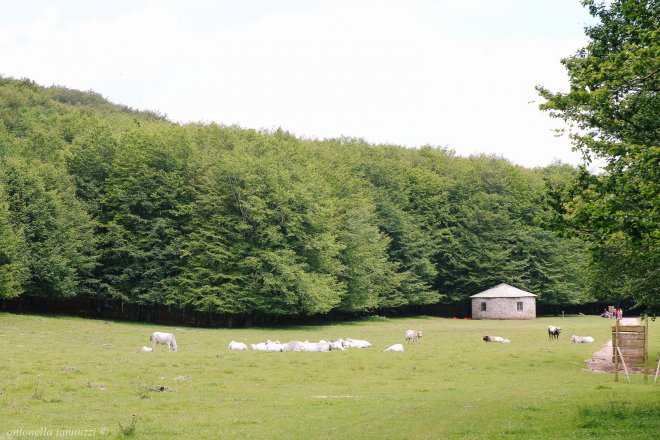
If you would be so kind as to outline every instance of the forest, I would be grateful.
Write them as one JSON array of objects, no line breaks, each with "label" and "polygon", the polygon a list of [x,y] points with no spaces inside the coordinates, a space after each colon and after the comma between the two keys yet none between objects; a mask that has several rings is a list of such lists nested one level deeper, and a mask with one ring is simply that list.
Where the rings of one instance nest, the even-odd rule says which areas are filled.
[{"label": "forest", "polygon": [[538,294],[541,304],[575,304],[593,300],[584,242],[574,237],[561,237],[543,227],[548,208],[543,201],[547,186],[573,180],[578,170],[563,164],[528,170],[493,156],[459,157],[447,149],[430,147],[410,149],[389,145],[371,145],[360,139],[299,139],[283,130],[266,131],[211,124],[175,124],[158,113],[137,111],[110,103],[97,94],[58,87],[42,87],[29,80],[0,79],[0,298],[67,298],[82,296],[98,301],[153,306],[163,305],[201,312],[225,314],[321,315],[332,312],[367,313],[413,305],[457,302],[503,281]]},{"label": "forest", "polygon": [[[660,292],[658,237],[659,187],[658,107],[657,6],[653,3],[614,2],[610,8],[589,0],[584,3],[602,23],[586,29],[590,44],[563,61],[573,85],[568,93],[556,93],[539,86],[543,110],[568,122],[576,149],[583,153],[586,163],[578,168],[560,163],[530,170],[494,156],[459,157],[449,148],[426,146],[412,149],[393,145],[374,145],[358,138],[312,139],[297,137],[283,129],[257,130],[211,123],[173,123],[163,115],[111,103],[98,94],[55,86],[43,87],[28,79],[0,78],[0,303],[28,299],[35,303],[83,297],[97,304],[100,311],[106,304],[136,306],[148,311],[158,307],[211,315],[312,317],[336,313],[361,315],[431,304],[465,304],[469,296],[503,282],[537,294],[539,305],[579,305],[597,300],[616,305],[625,302],[642,313],[657,314]],[[586,167],[594,157],[606,163],[597,174]]]}]

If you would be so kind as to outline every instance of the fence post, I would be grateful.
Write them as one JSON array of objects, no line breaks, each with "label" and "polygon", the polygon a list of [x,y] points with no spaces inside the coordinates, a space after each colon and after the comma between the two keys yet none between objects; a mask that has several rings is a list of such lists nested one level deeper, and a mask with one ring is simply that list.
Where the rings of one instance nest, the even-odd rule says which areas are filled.
[{"label": "fence post", "polygon": [[613,341],[613,351],[615,359],[615,373],[614,380],[618,382],[619,358],[617,354],[617,351],[619,343],[619,320],[617,317],[615,327],[615,337]]},{"label": "fence post", "polygon": [[644,384],[648,383],[648,343],[649,333],[648,316],[647,314],[645,321],[645,328],[644,341],[645,339],[644,348]]}]

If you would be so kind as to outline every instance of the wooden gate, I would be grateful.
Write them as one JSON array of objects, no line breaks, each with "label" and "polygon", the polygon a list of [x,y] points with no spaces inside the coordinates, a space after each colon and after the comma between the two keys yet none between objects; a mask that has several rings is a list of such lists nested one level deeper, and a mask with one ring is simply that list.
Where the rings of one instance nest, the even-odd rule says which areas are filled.
[{"label": "wooden gate", "polygon": [[616,348],[619,347],[622,355],[628,365],[633,365],[645,362],[647,338],[646,326],[642,325],[618,325],[618,339],[617,339],[616,325],[612,327],[612,345],[613,347],[612,362],[615,363]]}]

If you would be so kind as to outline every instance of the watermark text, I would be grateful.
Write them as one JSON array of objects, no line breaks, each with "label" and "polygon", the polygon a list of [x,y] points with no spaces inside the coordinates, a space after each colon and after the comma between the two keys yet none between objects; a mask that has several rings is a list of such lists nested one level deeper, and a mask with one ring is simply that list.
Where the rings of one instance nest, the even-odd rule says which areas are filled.
[{"label": "watermark text", "polygon": [[[25,437],[23,438],[42,438],[46,437],[53,438],[64,438],[87,437],[93,437],[99,435],[106,436],[109,432],[108,428],[92,429],[67,429],[65,428],[53,429],[45,427],[33,429],[10,429],[4,433],[0,432],[2,434],[5,434],[8,439]],[[1,434],[0,437],[3,438]]]}]

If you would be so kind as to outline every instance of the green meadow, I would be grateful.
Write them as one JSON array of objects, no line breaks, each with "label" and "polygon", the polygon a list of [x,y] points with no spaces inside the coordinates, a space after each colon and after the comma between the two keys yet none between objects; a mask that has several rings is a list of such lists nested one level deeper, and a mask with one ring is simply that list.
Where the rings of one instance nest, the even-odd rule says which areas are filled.
[{"label": "green meadow", "polygon": [[[78,437],[192,439],[450,439],[657,438],[660,428],[660,383],[654,386],[652,375],[646,385],[641,375],[633,375],[629,384],[623,374],[617,384],[610,375],[584,372],[584,362],[609,339],[611,321],[596,317],[541,318],[529,321],[472,321],[428,317],[388,319],[380,318],[326,325],[241,329],[209,329],[176,327],[62,317],[0,314],[0,439],[43,437],[74,438]],[[321,353],[277,353],[228,351],[227,344],[232,340],[248,342],[350,338],[370,340],[374,348]],[[156,353],[140,353],[142,345],[150,346],[149,335],[157,330],[175,332],[179,346],[178,354],[159,346]],[[660,348],[660,324],[650,322],[650,365],[655,366]],[[405,329],[422,329],[424,337],[414,344],[404,342]],[[549,342],[546,327],[552,324],[563,328],[559,341]],[[571,334],[594,336],[595,344],[570,344]],[[484,333],[511,339],[511,344],[483,343]],[[405,343],[405,353],[382,352],[393,343]]]}]

